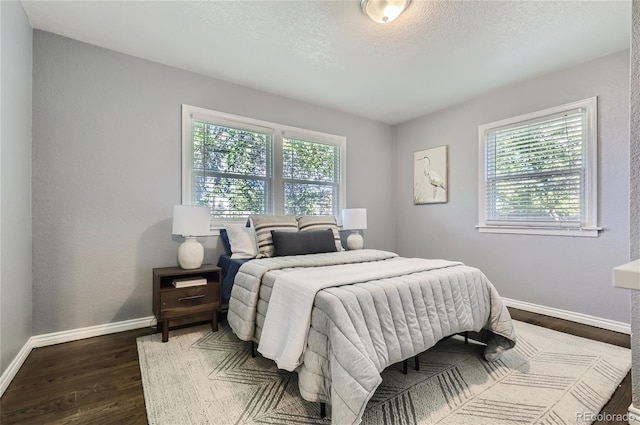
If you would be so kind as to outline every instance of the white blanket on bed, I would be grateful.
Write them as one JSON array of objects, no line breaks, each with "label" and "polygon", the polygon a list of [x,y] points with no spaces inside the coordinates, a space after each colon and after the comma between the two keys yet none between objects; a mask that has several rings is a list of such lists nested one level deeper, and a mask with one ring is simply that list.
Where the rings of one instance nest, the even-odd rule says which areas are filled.
[{"label": "white blanket on bed", "polygon": [[444,260],[432,260],[416,258],[396,258],[384,262],[383,266],[377,263],[368,263],[330,266],[322,267],[320,271],[316,268],[297,270],[279,276],[274,284],[259,344],[258,350],[264,357],[274,360],[279,368],[291,371],[300,365],[306,344],[311,318],[311,312],[316,294],[321,289],[394,277],[460,265],[463,263]]}]

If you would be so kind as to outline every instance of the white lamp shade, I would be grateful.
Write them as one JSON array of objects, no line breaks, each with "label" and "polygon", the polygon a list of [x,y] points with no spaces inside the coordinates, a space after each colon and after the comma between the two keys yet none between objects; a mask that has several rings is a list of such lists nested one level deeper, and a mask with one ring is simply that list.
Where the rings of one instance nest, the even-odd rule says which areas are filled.
[{"label": "white lamp shade", "polygon": [[172,234],[185,236],[199,236],[209,234],[209,208],[204,206],[184,205],[175,205],[173,212],[173,219]]},{"label": "white lamp shade", "polygon": [[362,230],[367,229],[367,214],[365,208],[356,208],[354,209],[346,209],[342,210],[342,228],[345,230],[349,230],[353,229]]},{"label": "white lamp shade", "polygon": [[392,21],[398,17],[408,6],[411,0],[361,0],[361,5],[362,11],[374,21],[380,23],[387,23]]}]

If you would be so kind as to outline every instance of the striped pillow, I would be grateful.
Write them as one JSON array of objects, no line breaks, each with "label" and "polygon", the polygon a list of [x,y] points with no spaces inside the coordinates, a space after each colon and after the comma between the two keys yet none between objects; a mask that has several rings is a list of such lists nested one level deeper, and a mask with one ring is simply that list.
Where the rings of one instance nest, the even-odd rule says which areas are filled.
[{"label": "striped pillow", "polygon": [[271,232],[272,230],[281,231],[287,231],[294,232],[298,231],[298,227],[297,222],[294,216],[274,215],[252,215],[250,218],[253,224],[256,235],[258,251],[256,258],[274,257],[275,251]]},{"label": "striped pillow", "polygon": [[333,231],[336,248],[337,251],[343,251],[341,240],[336,220],[334,216],[301,216],[297,218],[299,232],[300,231],[312,231],[330,229]]}]

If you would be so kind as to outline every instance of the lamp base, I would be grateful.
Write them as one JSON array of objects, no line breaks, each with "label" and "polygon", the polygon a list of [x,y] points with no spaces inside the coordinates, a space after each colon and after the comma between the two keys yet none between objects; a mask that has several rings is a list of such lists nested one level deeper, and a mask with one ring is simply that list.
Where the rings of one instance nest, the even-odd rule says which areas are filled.
[{"label": "lamp base", "polygon": [[198,242],[196,237],[186,236],[184,242],[179,246],[178,253],[178,263],[182,269],[196,269],[201,266],[204,258],[204,247]]},{"label": "lamp base", "polygon": [[362,236],[357,230],[353,230],[351,234],[350,233],[347,239],[347,246],[349,250],[356,250],[363,249],[364,247],[364,240]]}]

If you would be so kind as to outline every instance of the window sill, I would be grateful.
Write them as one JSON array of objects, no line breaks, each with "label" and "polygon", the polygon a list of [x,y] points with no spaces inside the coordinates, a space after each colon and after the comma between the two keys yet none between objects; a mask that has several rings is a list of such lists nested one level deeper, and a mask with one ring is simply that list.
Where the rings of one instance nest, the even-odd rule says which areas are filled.
[{"label": "window sill", "polygon": [[499,226],[477,225],[476,227],[480,233],[490,233],[513,234],[534,235],[557,236],[580,237],[598,237],[602,228],[540,228],[530,227],[508,226]]}]

